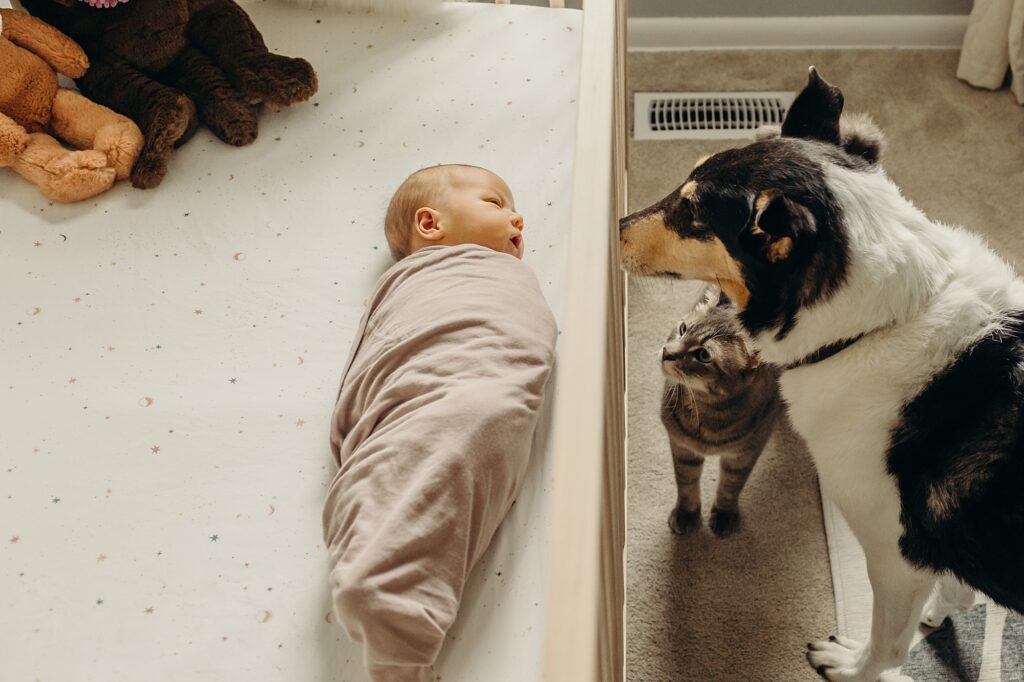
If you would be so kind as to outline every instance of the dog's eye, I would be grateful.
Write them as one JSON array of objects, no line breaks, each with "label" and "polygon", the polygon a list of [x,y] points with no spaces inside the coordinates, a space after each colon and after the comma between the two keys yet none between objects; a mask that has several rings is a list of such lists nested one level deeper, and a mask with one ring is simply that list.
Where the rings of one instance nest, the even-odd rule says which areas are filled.
[{"label": "dog's eye", "polygon": [[686,333],[686,326],[685,322],[680,322],[678,329],[679,334],[682,335]]},{"label": "dog's eye", "polygon": [[709,363],[711,360],[711,355],[706,348],[703,347],[696,350],[694,354],[698,361],[705,364]]}]

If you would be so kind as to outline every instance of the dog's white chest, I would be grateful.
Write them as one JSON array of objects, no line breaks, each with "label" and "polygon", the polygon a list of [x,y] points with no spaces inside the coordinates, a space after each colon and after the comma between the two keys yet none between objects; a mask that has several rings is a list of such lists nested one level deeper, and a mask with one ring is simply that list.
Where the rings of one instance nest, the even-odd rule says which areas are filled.
[{"label": "dog's white chest", "polygon": [[785,372],[780,381],[783,396],[789,405],[789,414],[794,427],[804,439],[814,460],[824,492],[841,508],[851,525],[859,525],[854,517],[865,514],[898,517],[899,499],[895,482],[885,468],[890,433],[899,410],[900,396],[874,373],[852,372],[842,362],[800,368]]}]

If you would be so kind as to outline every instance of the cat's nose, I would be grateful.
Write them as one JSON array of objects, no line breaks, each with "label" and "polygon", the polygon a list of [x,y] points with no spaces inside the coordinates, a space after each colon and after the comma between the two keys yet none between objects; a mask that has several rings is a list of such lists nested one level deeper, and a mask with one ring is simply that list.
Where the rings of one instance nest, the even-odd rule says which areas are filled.
[{"label": "cat's nose", "polygon": [[663,346],[661,350],[661,361],[663,362],[666,360],[667,356],[667,351],[665,347]]}]

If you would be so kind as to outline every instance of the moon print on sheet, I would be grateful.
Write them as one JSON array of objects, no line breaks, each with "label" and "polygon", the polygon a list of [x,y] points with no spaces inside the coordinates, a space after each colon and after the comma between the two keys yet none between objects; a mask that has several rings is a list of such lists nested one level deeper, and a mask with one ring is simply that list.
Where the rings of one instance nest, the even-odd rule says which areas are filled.
[{"label": "moon print on sheet", "polygon": [[242,252],[237,252],[232,255],[233,260],[238,261],[244,260],[245,256],[246,255]]},{"label": "moon print on sheet", "polygon": [[154,402],[153,398],[147,396],[140,399],[139,404],[140,406],[147,407],[151,406]]}]

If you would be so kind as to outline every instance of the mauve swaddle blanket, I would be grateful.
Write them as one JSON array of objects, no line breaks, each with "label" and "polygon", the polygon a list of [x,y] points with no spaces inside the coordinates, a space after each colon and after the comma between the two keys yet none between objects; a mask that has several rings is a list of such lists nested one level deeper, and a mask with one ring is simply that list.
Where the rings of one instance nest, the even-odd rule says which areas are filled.
[{"label": "mauve swaddle blanket", "polygon": [[335,614],[351,638],[364,644],[366,667],[377,682],[432,681],[431,666],[456,615],[467,576],[486,548],[518,491],[530,454],[532,439],[554,355],[556,324],[532,270],[517,258],[475,245],[424,247],[384,272],[368,305],[344,372],[332,423],[331,444],[339,469],[332,482],[323,512],[324,538],[333,560],[331,587]]}]

